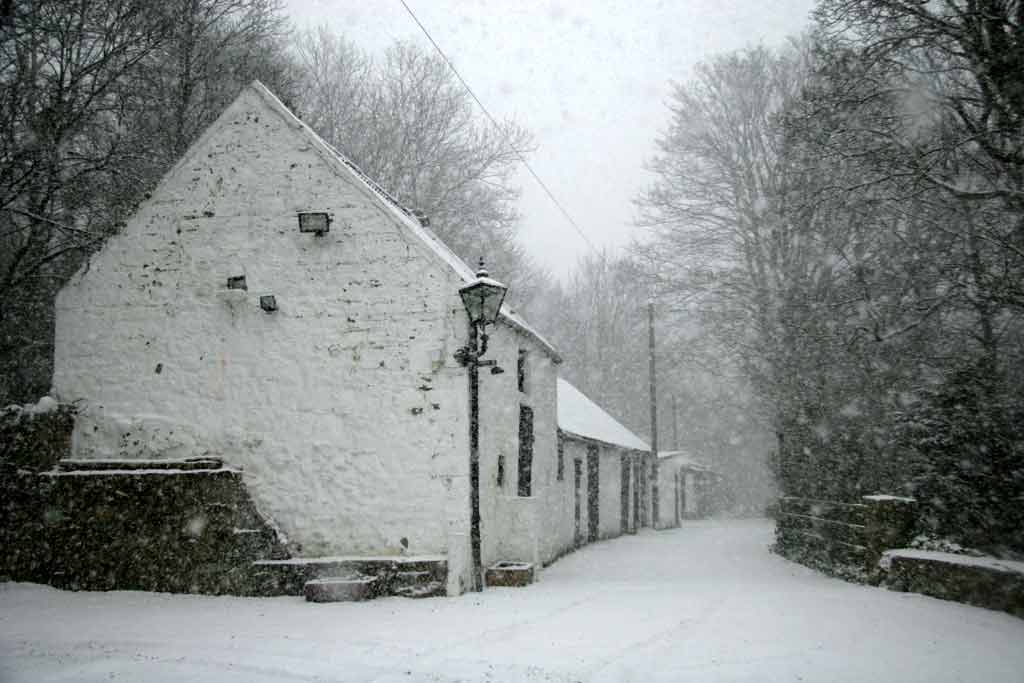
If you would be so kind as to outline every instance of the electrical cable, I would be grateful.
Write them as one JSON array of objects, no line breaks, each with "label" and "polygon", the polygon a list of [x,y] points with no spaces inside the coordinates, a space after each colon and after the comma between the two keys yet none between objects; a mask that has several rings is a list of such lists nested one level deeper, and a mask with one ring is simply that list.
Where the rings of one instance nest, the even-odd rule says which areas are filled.
[{"label": "electrical cable", "polygon": [[[494,117],[485,106],[459,72],[454,65],[415,14],[405,0],[400,0],[402,5],[471,97],[498,131],[502,133],[502,128]],[[536,182],[588,246],[597,255],[601,257],[601,253],[593,244],[580,227],[539,176],[519,150],[512,146],[505,135],[506,142]]]}]

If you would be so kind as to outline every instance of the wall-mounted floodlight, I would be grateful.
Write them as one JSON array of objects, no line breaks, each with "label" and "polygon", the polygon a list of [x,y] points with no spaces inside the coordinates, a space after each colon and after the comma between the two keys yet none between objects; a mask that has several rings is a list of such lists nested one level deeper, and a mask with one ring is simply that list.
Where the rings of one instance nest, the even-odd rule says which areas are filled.
[{"label": "wall-mounted floodlight", "polygon": [[242,275],[238,276],[227,277],[227,288],[234,290],[247,290],[246,275]]},{"label": "wall-mounted floodlight", "polygon": [[277,309],[276,299],[274,295],[260,295],[259,300],[261,309],[268,313],[276,311]]},{"label": "wall-mounted floodlight", "polygon": [[300,232],[307,233],[312,233],[318,236],[321,236],[329,231],[332,220],[331,215],[326,212],[300,212],[298,216]]}]

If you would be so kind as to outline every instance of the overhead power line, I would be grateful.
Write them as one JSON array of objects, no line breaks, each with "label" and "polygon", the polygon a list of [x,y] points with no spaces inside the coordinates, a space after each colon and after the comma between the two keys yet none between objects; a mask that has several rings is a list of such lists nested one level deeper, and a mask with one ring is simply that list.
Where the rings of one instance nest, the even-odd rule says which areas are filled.
[{"label": "overhead power line", "polygon": [[457,78],[461,84],[494,126],[505,138],[507,144],[535,181],[587,245],[596,255],[600,256],[600,252],[589,239],[581,228],[538,175],[520,151],[513,146],[496,119],[485,106],[426,28],[421,22],[405,0],[400,0],[401,4]]}]

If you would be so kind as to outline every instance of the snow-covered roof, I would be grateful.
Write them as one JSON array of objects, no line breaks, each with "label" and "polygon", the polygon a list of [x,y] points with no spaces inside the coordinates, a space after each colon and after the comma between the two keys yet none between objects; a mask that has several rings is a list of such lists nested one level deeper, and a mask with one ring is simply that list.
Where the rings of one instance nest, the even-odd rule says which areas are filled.
[{"label": "snow-covered roof", "polygon": [[559,378],[557,382],[557,404],[558,426],[565,433],[622,447],[637,450],[650,451],[650,446],[615,419],[566,380]]},{"label": "snow-covered roof", "polygon": [[[468,283],[476,279],[475,272],[428,228],[419,221],[410,210],[404,207],[355,164],[323,139],[284,105],[271,91],[256,79],[248,87],[256,93],[275,111],[302,131],[326,158],[339,163],[355,177],[360,183],[395,219],[406,227],[463,280]],[[553,345],[508,306],[503,304],[498,317],[515,329],[536,340],[556,362],[561,362],[561,357]]]}]

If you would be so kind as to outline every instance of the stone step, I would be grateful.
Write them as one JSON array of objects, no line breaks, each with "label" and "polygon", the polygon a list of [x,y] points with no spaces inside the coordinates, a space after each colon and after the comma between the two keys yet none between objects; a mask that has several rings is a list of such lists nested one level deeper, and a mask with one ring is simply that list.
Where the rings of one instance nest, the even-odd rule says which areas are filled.
[{"label": "stone step", "polygon": [[382,578],[377,576],[357,576],[353,577],[327,577],[310,580],[304,584],[303,592],[307,601],[319,603],[365,601],[379,596],[382,592]]},{"label": "stone step", "polygon": [[427,585],[426,584],[437,582],[437,578],[431,571],[400,571],[394,574],[392,585],[395,590],[407,587]]},{"label": "stone step", "polygon": [[400,587],[393,589],[392,594],[399,597],[404,597],[417,599],[419,598],[442,597],[446,596],[446,588],[443,582],[432,580],[422,584]]},{"label": "stone step", "polygon": [[392,589],[426,584],[432,581],[437,581],[444,585],[447,579],[447,562],[445,556],[403,556],[381,557],[335,556],[333,557],[295,558],[280,560],[260,560],[252,563],[252,571],[262,590],[271,595],[304,595],[306,582],[323,578],[352,578],[362,576],[379,577],[381,581],[380,592],[389,594]]}]

